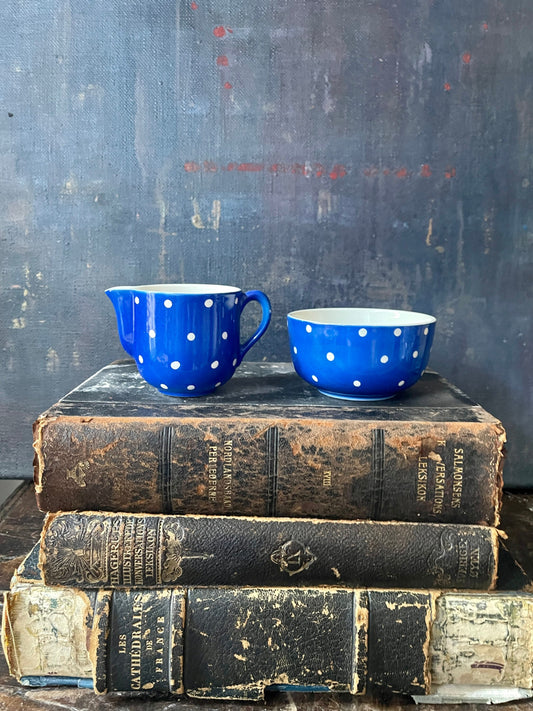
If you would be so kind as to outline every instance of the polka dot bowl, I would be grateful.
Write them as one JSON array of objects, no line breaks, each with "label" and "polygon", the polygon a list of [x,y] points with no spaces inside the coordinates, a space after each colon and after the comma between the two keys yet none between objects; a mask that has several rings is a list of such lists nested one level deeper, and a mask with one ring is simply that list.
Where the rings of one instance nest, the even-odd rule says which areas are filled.
[{"label": "polka dot bowl", "polygon": [[366,308],[319,308],[294,311],[288,314],[287,320],[292,360],[296,371],[302,378],[328,396],[354,400],[378,400],[390,398],[411,386],[419,379],[428,363],[435,327],[436,319],[428,314],[394,310]]}]

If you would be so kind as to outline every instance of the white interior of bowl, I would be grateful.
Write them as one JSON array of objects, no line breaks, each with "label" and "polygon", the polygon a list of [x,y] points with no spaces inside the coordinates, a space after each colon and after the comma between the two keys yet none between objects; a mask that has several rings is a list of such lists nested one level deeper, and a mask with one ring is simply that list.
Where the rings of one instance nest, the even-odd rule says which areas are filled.
[{"label": "white interior of bowl", "polygon": [[224,285],[206,284],[150,284],[152,285],[126,286],[113,287],[107,291],[116,290],[121,290],[138,291],[154,293],[189,294],[206,294],[235,293],[241,290],[237,287]]},{"label": "white interior of bowl", "polygon": [[436,322],[436,317],[423,313],[388,309],[366,308],[352,308],[340,307],[338,308],[323,308],[299,310],[288,313],[289,317],[298,320],[317,324],[328,325],[367,326],[408,326],[427,325]]}]

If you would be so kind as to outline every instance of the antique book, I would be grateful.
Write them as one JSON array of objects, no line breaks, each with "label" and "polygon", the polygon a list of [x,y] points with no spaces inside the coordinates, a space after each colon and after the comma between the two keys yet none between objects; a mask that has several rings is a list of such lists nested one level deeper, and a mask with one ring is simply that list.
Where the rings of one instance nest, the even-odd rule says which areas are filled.
[{"label": "antique book", "polygon": [[320,587],[178,587],[159,589],[85,589],[43,586],[37,567],[37,547],[14,576],[10,592],[5,595],[2,641],[11,672],[25,685],[67,684],[92,686],[97,692],[125,691],[170,693],[210,699],[260,699],[267,690],[333,692],[359,694],[383,691],[439,697],[440,692],[455,696],[497,693],[513,697],[530,695],[533,687],[533,594],[521,590],[524,580],[515,569],[508,580],[500,574],[500,589],[493,593],[446,591]]},{"label": "antique book", "polygon": [[119,361],[103,368],[39,417],[34,426],[35,482],[39,506],[43,511],[98,510],[138,512],[395,520],[497,525],[500,505],[505,434],[501,423],[436,373],[426,372],[418,383],[393,399],[379,402],[355,402],[329,398],[298,377],[290,363],[243,363],[229,382],[212,395],[201,398],[175,398],[163,395],[142,380],[133,361]]},{"label": "antique book", "polygon": [[287,518],[113,513],[109,512],[60,512],[46,515],[41,536],[39,563],[45,584],[88,587],[146,587],[176,585],[218,585],[289,586],[328,585],[358,587],[406,587],[492,589],[495,583],[498,548],[498,530],[492,527],[474,525]]}]

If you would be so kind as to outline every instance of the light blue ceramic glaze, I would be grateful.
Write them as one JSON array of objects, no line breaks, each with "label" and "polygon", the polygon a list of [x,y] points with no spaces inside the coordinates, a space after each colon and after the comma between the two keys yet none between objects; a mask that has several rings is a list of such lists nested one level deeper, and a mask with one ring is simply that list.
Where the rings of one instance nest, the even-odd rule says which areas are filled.
[{"label": "light blue ceramic glaze", "polygon": [[[256,290],[244,292],[237,287],[205,284],[154,284],[156,285],[113,287],[105,292],[112,302],[115,310],[120,341],[127,353],[134,358],[141,376],[163,394],[188,397],[208,394],[230,379],[246,353],[266,331],[271,317],[270,301],[264,293]],[[242,345],[240,341],[240,320],[243,309],[251,301],[258,301],[262,309],[262,320],[254,334]]]},{"label": "light blue ceramic glaze", "polygon": [[324,308],[302,310],[289,313],[287,318],[292,360],[297,373],[304,379],[328,396],[356,400],[376,400],[389,398],[414,384],[420,377],[428,363],[435,327],[436,319],[430,315],[414,312],[382,309],[360,308]]}]

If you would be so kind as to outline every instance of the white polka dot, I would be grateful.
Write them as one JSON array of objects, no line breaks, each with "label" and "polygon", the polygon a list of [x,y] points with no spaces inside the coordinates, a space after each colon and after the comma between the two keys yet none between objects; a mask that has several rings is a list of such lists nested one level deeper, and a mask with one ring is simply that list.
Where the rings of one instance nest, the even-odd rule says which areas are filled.
[{"label": "white polka dot", "polygon": [[134,299],[135,303],[135,304],[139,304],[139,297],[137,296],[136,295]]},{"label": "white polka dot", "polygon": [[297,347],[293,347],[293,350],[294,354],[297,354]]},{"label": "white polka dot", "polygon": [[139,363],[143,364],[144,360],[142,355],[139,355],[138,359]]},{"label": "white polka dot", "polygon": [[394,331],[394,335],[396,336],[400,336],[402,332],[400,328],[396,328]]},{"label": "white polka dot", "polygon": [[169,299],[165,299],[164,304],[164,305],[167,309],[172,307],[172,301]]},{"label": "white polka dot", "polygon": [[227,330],[226,332],[225,330],[222,334],[222,338],[225,340],[227,340],[228,336]]},{"label": "white polka dot", "polygon": [[330,352],[329,351],[326,355],[326,357],[329,361],[333,361],[335,357],[334,353]]},{"label": "white polka dot", "polygon": [[219,365],[219,361],[216,360],[211,363],[211,367],[212,369],[216,369]]},{"label": "white polka dot", "polygon": [[193,384],[187,386],[187,390],[191,391],[195,389],[195,385],[191,385]]},{"label": "white polka dot", "polygon": [[353,384],[355,387],[359,387],[361,386],[361,382],[359,380],[355,380],[354,379]]},{"label": "white polka dot", "polygon": [[194,341],[196,337],[196,335],[192,332],[191,332],[187,334],[187,339],[190,341]]},{"label": "white polka dot", "polygon": [[162,389],[167,390],[168,388],[168,386],[166,384],[162,383],[161,382],[160,386]]},{"label": "white polka dot", "polygon": [[154,338],[156,334],[155,331],[156,330],[151,329],[150,328],[149,333],[150,338]]},{"label": "white polka dot", "polygon": [[398,382],[398,386],[401,387],[404,385],[405,385],[405,381],[403,380],[402,380]]},{"label": "white polka dot", "polygon": [[363,328],[360,328],[358,332],[359,336],[361,337],[365,337],[367,334],[367,329]]},{"label": "white polka dot", "polygon": [[316,375],[312,375],[311,377],[314,382],[318,382],[318,379]]},{"label": "white polka dot", "polygon": [[389,359],[390,358],[386,355],[382,355],[384,356],[381,356],[380,361],[383,363],[387,363]]},{"label": "white polka dot", "polygon": [[220,387],[222,383],[220,382],[219,382],[215,384],[215,388]]},{"label": "white polka dot", "polygon": [[424,335],[428,335],[429,329],[426,327],[424,330]]},{"label": "white polka dot", "polygon": [[311,325],[307,324],[306,326],[306,330],[309,334],[312,330],[312,329]]},{"label": "white polka dot", "polygon": [[413,358],[417,358],[419,354],[417,350],[415,350],[412,355]]},{"label": "white polka dot", "polygon": [[234,359],[232,362],[233,367],[235,367],[237,364],[237,359]]},{"label": "white polka dot", "polygon": [[209,308],[213,306],[213,300],[209,298],[210,299],[206,299],[204,302],[205,307]]},{"label": "white polka dot", "polygon": [[172,361],[170,365],[172,369],[176,370],[180,368],[180,362],[178,361]]}]

